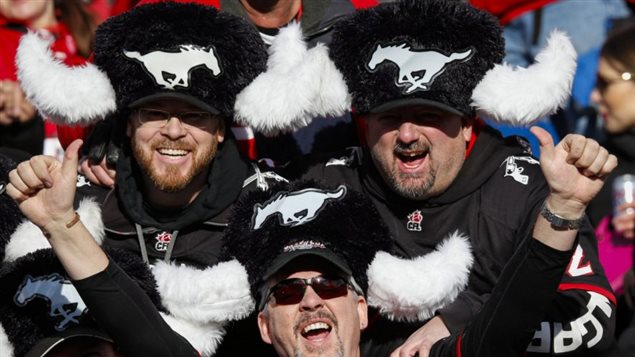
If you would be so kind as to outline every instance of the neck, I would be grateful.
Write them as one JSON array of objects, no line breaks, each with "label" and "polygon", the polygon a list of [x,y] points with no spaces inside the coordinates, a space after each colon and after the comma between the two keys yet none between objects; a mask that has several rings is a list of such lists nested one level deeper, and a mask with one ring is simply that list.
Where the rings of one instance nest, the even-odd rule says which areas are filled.
[{"label": "neck", "polygon": [[183,189],[177,192],[168,192],[158,189],[147,176],[143,175],[143,192],[145,200],[153,207],[160,210],[171,209],[180,209],[189,205],[195,200],[205,187],[209,170],[204,170],[191,180],[191,182]]},{"label": "neck", "polygon": [[284,26],[292,20],[300,10],[301,4],[301,0],[240,0],[240,1],[252,23],[258,27],[265,28],[278,28]]},{"label": "neck", "polygon": [[48,28],[56,24],[57,20],[55,16],[54,1],[49,1],[46,6],[45,11],[37,17],[31,19],[28,26],[33,29],[39,29]]}]

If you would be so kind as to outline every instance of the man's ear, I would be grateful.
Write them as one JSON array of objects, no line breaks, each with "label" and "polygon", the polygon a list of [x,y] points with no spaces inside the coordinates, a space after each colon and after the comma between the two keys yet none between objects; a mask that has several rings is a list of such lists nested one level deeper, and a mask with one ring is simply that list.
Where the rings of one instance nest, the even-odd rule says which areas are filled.
[{"label": "man's ear", "polygon": [[360,326],[360,330],[364,330],[368,325],[368,308],[367,303],[364,297],[360,295],[359,295],[357,299],[357,307],[359,318]]},{"label": "man's ear", "polygon": [[268,344],[272,344],[272,340],[269,334],[268,322],[268,318],[267,314],[263,311],[261,311],[258,315],[257,321],[260,332],[261,338],[264,342]]},{"label": "man's ear", "polygon": [[473,129],[474,124],[476,119],[475,116],[471,115],[471,116],[466,115],[461,119],[462,123],[462,125],[461,132],[466,142],[470,140],[472,135]]},{"label": "man's ear", "polygon": [[126,134],[130,139],[132,136],[133,129],[132,126],[131,119],[128,119],[126,122]]},{"label": "man's ear", "polygon": [[219,122],[218,129],[216,133],[217,141],[219,144],[223,142],[225,137],[227,128],[229,124],[228,124],[224,118],[220,118],[218,122]]}]

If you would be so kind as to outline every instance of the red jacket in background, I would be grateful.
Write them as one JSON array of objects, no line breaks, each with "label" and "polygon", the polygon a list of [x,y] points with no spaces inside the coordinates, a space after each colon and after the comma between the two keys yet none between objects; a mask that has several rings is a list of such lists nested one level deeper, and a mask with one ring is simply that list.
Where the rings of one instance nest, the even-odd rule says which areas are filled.
[{"label": "red jacket in background", "polygon": [[491,13],[497,17],[502,25],[505,25],[511,21],[524,13],[538,9],[557,0],[468,0],[475,7]]}]

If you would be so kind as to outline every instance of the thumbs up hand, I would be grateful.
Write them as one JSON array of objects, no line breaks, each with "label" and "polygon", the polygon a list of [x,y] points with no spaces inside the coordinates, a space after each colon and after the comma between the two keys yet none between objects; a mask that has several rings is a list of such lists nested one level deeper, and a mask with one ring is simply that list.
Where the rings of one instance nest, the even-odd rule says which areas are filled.
[{"label": "thumbs up hand", "polygon": [[9,173],[10,182],[7,187],[6,193],[15,200],[23,214],[32,222],[40,228],[44,228],[51,224],[64,224],[72,220],[75,215],[73,204],[76,189],[78,152],[82,144],[82,140],[76,140],[67,147],[62,164],[51,156],[39,155],[21,163]]},{"label": "thumbs up hand", "polygon": [[580,135],[571,134],[566,136],[558,145],[554,145],[551,135],[545,130],[539,127],[531,127],[531,132],[539,139],[541,153],[540,158],[541,167],[550,189],[548,200],[549,206],[563,218],[574,219],[581,217],[590,201],[594,198],[602,187],[606,177],[617,165],[617,158],[593,140]]}]

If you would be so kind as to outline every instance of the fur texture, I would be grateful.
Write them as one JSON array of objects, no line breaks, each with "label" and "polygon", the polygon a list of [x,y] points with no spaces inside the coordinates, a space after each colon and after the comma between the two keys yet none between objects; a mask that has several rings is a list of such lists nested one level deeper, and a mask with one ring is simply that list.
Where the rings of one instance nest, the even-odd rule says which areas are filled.
[{"label": "fur texture", "polygon": [[315,116],[343,115],[349,108],[347,89],[341,75],[328,58],[328,50],[322,43],[307,51],[307,44],[303,41],[301,26],[297,23],[293,23],[280,30],[269,50],[269,56],[267,64],[267,71],[261,74],[237,96],[235,107],[235,119],[240,123],[251,126],[256,130],[266,135],[273,136],[281,132],[293,131],[309,124]]},{"label": "fur texture", "polygon": [[22,37],[16,55],[16,61],[20,83],[27,96],[43,116],[61,124],[80,125],[86,125],[100,120],[115,110],[115,93],[107,76],[92,64],[88,63],[84,66],[68,67],[59,60],[55,59],[49,47],[50,41],[42,38],[34,33],[28,33]]},{"label": "fur texture", "polygon": [[3,327],[0,324],[0,356],[7,357],[14,357],[14,348],[9,341]]},{"label": "fur texture", "polygon": [[440,244],[434,252],[412,259],[404,259],[393,256],[385,252],[378,252],[368,269],[369,288],[368,293],[368,302],[370,306],[378,307],[381,314],[392,320],[404,321],[422,321],[434,316],[435,311],[454,301],[456,297],[467,285],[473,258],[468,237],[455,232]]},{"label": "fur texture", "polygon": [[[119,110],[126,109],[133,102],[144,97],[160,93],[177,93],[194,97],[215,108],[228,118],[232,117],[236,95],[266,69],[267,49],[255,28],[245,20],[225,12],[219,12],[215,8],[194,3],[172,2],[167,1],[137,6],[127,12],[109,19],[99,26],[96,33],[94,54],[95,64],[107,74],[117,95],[117,106]],[[158,85],[141,63],[125,56],[122,51],[132,51],[144,55],[155,51],[178,52],[182,45],[193,45],[206,49],[212,48],[221,72],[215,76],[203,66],[192,67],[187,74],[189,86],[176,85],[172,90]]]},{"label": "fur texture", "polygon": [[[16,228],[24,218],[15,201],[7,194],[0,194],[0,211],[2,215],[0,219],[0,261],[4,260],[5,250],[7,245],[11,238],[11,234],[14,232]],[[16,167],[16,163],[10,158],[0,154],[0,184],[6,185],[9,182],[9,172]]]},{"label": "fur texture", "polygon": [[[417,98],[440,102],[465,113],[472,113],[470,105],[473,89],[489,69],[502,61],[504,54],[504,41],[499,23],[492,15],[476,9],[462,1],[432,0],[403,0],[385,4],[363,11],[359,11],[337,23],[330,44],[330,55],[338,70],[342,73],[352,97],[352,106],[360,114],[366,113],[380,105],[393,100]],[[428,89],[416,89],[409,93],[404,83],[397,83],[401,75],[399,66],[388,57],[373,68],[370,63],[378,46],[398,46],[402,44],[409,46],[408,52],[413,56],[406,72],[415,77],[422,77],[424,70],[437,73],[433,81],[427,84]],[[450,61],[440,70],[432,70],[426,66],[432,61],[413,59],[423,52],[433,51],[447,56],[472,49],[471,57],[464,61]]]},{"label": "fur texture", "polygon": [[268,191],[253,191],[245,196],[235,205],[233,218],[225,232],[223,244],[224,250],[220,259],[225,260],[237,259],[246,268],[255,302],[260,300],[260,288],[263,283],[262,278],[277,257],[284,252],[285,247],[304,241],[311,241],[323,243],[327,248],[347,262],[351,269],[354,278],[365,294],[367,287],[366,271],[377,250],[390,251],[392,244],[389,233],[372,202],[364,195],[349,188],[340,199],[329,200],[311,220],[299,225],[292,226],[280,224],[278,215],[273,215],[264,220],[258,229],[252,230],[252,220],[256,205],[307,189],[317,189],[331,191],[340,190],[340,187],[328,187],[313,181],[299,181],[291,184],[281,184]]},{"label": "fur texture", "polygon": [[173,316],[200,324],[218,323],[231,320],[241,319],[249,315],[254,309],[254,303],[251,297],[245,268],[236,261],[228,261],[202,270],[183,265],[176,265],[163,262],[158,262],[153,269],[163,303]]},{"label": "fur texture", "polygon": [[[3,288],[0,292],[0,322],[6,334],[8,343],[1,342],[6,346],[13,346],[15,355],[22,356],[44,337],[50,336],[56,332],[54,326],[62,320],[62,316],[50,317],[51,306],[48,300],[39,298],[32,299],[23,306],[16,305],[14,298],[18,289],[23,283],[27,275],[34,277],[40,277],[52,274],[66,275],[63,267],[51,249],[43,249],[23,256],[12,262],[4,264],[0,274],[0,284]],[[115,249],[108,249],[107,253],[113,261],[117,263],[144,291],[159,311],[163,310],[152,274],[148,268],[138,256],[131,252]],[[78,326],[91,329],[100,329],[88,312],[77,317]]]},{"label": "fur texture", "polygon": [[179,319],[161,312],[161,315],[171,328],[182,336],[200,353],[202,357],[209,357],[214,355],[218,346],[222,340],[225,333],[225,331],[221,324],[216,323],[198,324],[181,319]]},{"label": "fur texture", "polygon": [[[16,229],[12,235],[6,247],[4,262],[11,262],[27,254],[37,250],[50,248],[49,241],[45,238],[40,229],[28,220],[24,220]],[[83,223],[100,246],[105,234],[103,223],[101,217],[101,209],[98,203],[91,198],[86,198],[81,201],[77,210]]]},{"label": "fur texture", "polygon": [[472,98],[473,106],[477,108],[480,114],[500,122],[505,122],[517,125],[529,125],[538,120],[557,111],[561,107],[565,105],[569,97],[576,66],[576,52],[568,37],[563,32],[556,30],[550,34],[547,45],[536,57],[536,63],[527,68],[515,67],[505,64],[497,65],[485,75],[483,79],[474,90]]}]

